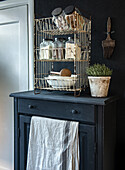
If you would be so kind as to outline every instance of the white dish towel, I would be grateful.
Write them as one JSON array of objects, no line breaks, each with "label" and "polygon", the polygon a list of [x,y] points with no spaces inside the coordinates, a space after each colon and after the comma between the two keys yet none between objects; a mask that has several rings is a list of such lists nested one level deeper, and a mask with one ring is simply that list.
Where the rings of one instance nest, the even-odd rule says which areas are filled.
[{"label": "white dish towel", "polygon": [[33,116],[31,120],[30,130],[29,139],[28,153],[27,162],[27,170],[79,170],[79,146],[78,127],[79,123],[77,122],[71,121],[67,121],[59,120]]}]

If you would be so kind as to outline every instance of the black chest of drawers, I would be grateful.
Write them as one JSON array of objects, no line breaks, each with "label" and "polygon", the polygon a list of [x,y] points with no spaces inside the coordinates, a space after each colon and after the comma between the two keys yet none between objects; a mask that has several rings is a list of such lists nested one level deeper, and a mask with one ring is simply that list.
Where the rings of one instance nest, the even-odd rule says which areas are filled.
[{"label": "black chest of drawers", "polygon": [[80,170],[115,170],[115,160],[116,138],[116,104],[117,98],[115,97],[100,98],[84,97],[77,97],[71,96],[64,94],[63,95],[59,94],[54,94],[50,92],[46,92],[42,91],[41,94],[35,95],[33,91],[26,91],[28,92],[13,93],[9,95],[14,98],[14,170],[26,170],[27,152],[30,126],[31,116],[38,116],[58,119],[78,121],[79,123],[79,130],[80,152]]}]

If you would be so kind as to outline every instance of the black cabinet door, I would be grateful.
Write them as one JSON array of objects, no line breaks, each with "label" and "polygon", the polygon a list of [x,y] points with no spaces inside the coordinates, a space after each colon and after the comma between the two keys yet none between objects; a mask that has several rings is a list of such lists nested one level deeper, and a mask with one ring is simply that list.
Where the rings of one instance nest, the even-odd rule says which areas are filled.
[{"label": "black cabinet door", "polygon": [[[94,142],[95,136],[95,130],[94,126],[90,125],[79,124],[79,132],[80,150],[80,170],[95,170],[95,140]],[[19,154],[20,170],[26,170],[27,156],[28,145],[29,137],[30,124],[31,118],[30,116],[26,116],[20,115],[19,118],[20,137],[19,142],[19,150],[20,148]]]},{"label": "black cabinet door", "polygon": [[19,118],[19,127],[20,131],[19,146],[19,160],[20,166],[19,164],[20,169],[18,170],[26,170],[27,158],[28,144],[29,138],[30,124],[31,118],[30,116],[26,116],[20,115]]},{"label": "black cabinet door", "polygon": [[80,170],[94,170],[96,169],[95,165],[96,167],[96,150],[95,133],[95,126],[90,125],[80,124],[79,127],[79,138],[80,144],[79,142],[80,146]]}]

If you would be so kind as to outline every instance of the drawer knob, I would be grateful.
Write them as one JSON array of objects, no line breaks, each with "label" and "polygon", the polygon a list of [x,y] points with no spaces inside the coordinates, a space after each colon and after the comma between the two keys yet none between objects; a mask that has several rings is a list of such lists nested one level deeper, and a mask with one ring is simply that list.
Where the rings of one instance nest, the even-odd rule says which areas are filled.
[{"label": "drawer knob", "polygon": [[78,114],[78,111],[73,109],[72,112],[72,114]]},{"label": "drawer knob", "polygon": [[30,109],[34,108],[33,105],[28,105],[29,110]]}]

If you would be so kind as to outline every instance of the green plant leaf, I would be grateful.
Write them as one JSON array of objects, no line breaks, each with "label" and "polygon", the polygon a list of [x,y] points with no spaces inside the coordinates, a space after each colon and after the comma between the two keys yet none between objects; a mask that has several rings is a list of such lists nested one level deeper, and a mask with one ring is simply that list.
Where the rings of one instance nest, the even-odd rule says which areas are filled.
[{"label": "green plant leaf", "polygon": [[87,72],[88,76],[111,76],[112,74],[112,70],[109,68],[104,64],[97,64],[99,63],[95,64],[91,66],[86,69],[86,74]]}]

